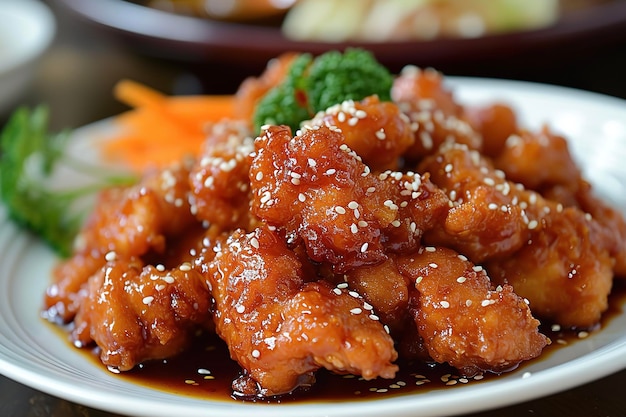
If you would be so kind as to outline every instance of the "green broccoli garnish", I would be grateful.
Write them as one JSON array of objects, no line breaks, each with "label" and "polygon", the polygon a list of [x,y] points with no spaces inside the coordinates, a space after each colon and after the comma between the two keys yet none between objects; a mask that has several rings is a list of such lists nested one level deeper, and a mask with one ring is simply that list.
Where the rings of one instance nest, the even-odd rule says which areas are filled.
[{"label": "green broccoli garnish", "polygon": [[349,99],[360,100],[375,93],[383,101],[391,101],[390,93],[393,82],[393,75],[368,51],[351,47],[343,53],[336,51],[327,52],[313,59],[310,54],[302,54],[294,61],[283,82],[268,92],[257,104],[253,120],[256,130],[266,124],[282,124],[290,126],[293,131],[299,128],[301,122],[310,118],[320,111]]},{"label": "green broccoli garnish", "polygon": [[[105,187],[132,183],[138,180],[132,175],[112,175],[105,169],[90,165],[73,158],[66,151],[70,133],[52,134],[47,133],[48,112],[45,107],[41,106],[31,110],[23,107],[15,111],[0,134],[0,197],[5,206],[10,219],[40,236],[61,256],[67,256],[71,254],[73,242],[82,224],[86,214],[85,197],[93,194]],[[53,176],[61,168],[72,178],[78,175],[91,177],[83,186],[61,188],[52,180]]]}]

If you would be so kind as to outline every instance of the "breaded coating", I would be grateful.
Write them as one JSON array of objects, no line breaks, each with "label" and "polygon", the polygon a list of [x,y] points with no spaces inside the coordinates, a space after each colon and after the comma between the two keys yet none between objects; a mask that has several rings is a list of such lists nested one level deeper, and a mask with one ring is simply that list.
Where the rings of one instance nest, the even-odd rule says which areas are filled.
[{"label": "breaded coating", "polygon": [[92,274],[99,270],[106,262],[105,256],[109,253],[114,253],[123,258],[140,257],[154,253],[165,254],[167,240],[181,235],[197,223],[190,210],[188,199],[188,169],[186,165],[180,164],[147,175],[140,183],[131,187],[110,189],[101,193],[90,216],[77,239],[75,250],[72,257],[59,263],[53,271],[53,281],[47,289],[44,304],[44,314],[50,321],[70,322],[80,305],[78,294]]},{"label": "breaded coating", "polygon": [[510,180],[518,182],[529,188],[539,191],[543,196],[567,207],[576,207],[591,215],[598,222],[595,226],[606,238],[600,244],[608,249],[615,262],[614,271],[617,276],[622,277],[626,276],[626,223],[622,214],[596,197],[590,184],[582,178],[580,170],[571,155],[565,138],[552,132],[545,126],[539,133],[521,131],[509,137],[502,152],[495,160],[496,167],[500,168]]},{"label": "breaded coating", "polygon": [[464,117],[476,132],[482,136],[482,140],[481,153],[489,157],[497,157],[503,150],[509,137],[512,135],[517,134],[520,129],[515,111],[511,106],[501,102],[470,106],[464,106]]},{"label": "breaded coating", "polygon": [[335,126],[343,131],[346,145],[356,152],[370,169],[375,172],[387,170],[397,170],[400,165],[400,158],[414,142],[414,138],[409,118],[401,112],[396,104],[389,102],[381,102],[377,96],[371,96],[357,102],[350,100],[345,101],[317,114],[313,119],[304,124],[311,126]]},{"label": "breaded coating", "polygon": [[356,374],[368,379],[379,377],[392,378],[398,367],[392,363],[397,357],[392,340],[380,322],[369,317],[365,309],[363,300],[324,282],[305,282],[297,255],[286,246],[284,238],[276,235],[267,228],[260,228],[248,234],[238,230],[214,250],[216,254],[205,275],[210,284],[216,307],[215,320],[217,332],[228,345],[232,358],[238,362],[247,373],[232,386],[238,395],[249,397],[267,397],[291,392],[299,386],[309,386],[314,380],[314,372],[322,367],[335,372]]},{"label": "breaded coating", "polygon": [[574,208],[566,208],[561,211],[552,211],[543,218],[541,230],[533,232],[527,244],[510,258],[491,262],[486,265],[495,283],[507,283],[513,286],[516,293],[528,299],[535,315],[547,319],[564,327],[589,328],[597,324],[602,314],[608,307],[608,295],[611,291],[613,275],[613,261],[603,243],[603,236],[594,229],[595,222],[579,210]]},{"label": "breaded coating", "polygon": [[129,260],[112,260],[89,279],[84,297],[74,320],[75,325],[70,337],[77,347],[91,346],[94,341],[100,349],[100,359],[110,370],[125,371],[144,361],[171,357],[187,348],[199,328],[211,327],[211,296],[203,277],[188,263],[167,271],[161,266],[143,266],[140,260],[134,258]]},{"label": "breaded coating", "polygon": [[248,229],[254,221],[250,212],[250,189],[248,176],[251,160],[250,154],[254,149],[253,140],[249,124],[242,121],[223,121],[211,125],[202,152],[190,173],[189,177],[191,192],[192,212],[201,220],[222,231],[229,231],[239,227]]},{"label": "breaded coating", "polygon": [[344,137],[339,129],[323,126],[303,130],[293,138],[287,127],[271,127],[255,141],[256,153],[250,172],[253,199],[252,212],[272,226],[284,228],[288,237],[302,240],[306,246],[308,255],[313,261],[331,263],[336,273],[341,273],[358,266],[376,264],[386,259],[386,250],[408,250],[416,248],[424,231],[435,226],[447,211],[449,202],[446,196],[429,181],[427,176],[421,176],[412,172],[385,172],[375,175],[355,152],[344,143]]},{"label": "breaded coating", "polygon": [[549,340],[538,331],[539,322],[532,315],[529,307],[523,299],[515,294],[511,286],[493,287],[485,271],[468,261],[466,257],[446,248],[425,247],[413,254],[400,256],[396,262],[401,273],[409,277],[418,293],[411,308],[418,331],[431,358],[440,363],[446,362],[458,369],[464,374],[470,376],[479,371],[499,372],[512,369],[521,362],[538,356]]},{"label": "breaded coating", "polygon": [[454,204],[448,213],[442,228],[435,229],[427,236],[427,240],[432,243],[451,247],[478,263],[491,259],[509,256],[521,247],[529,238],[529,228],[537,227],[543,214],[541,210],[536,210],[536,204],[529,204],[528,200],[536,201],[537,195],[527,195],[514,184],[507,181],[502,171],[495,170],[489,160],[463,145],[454,144],[443,147],[435,154],[425,159],[417,169],[430,172],[432,181],[447,193]]},{"label": "breaded coating", "polygon": [[535,315],[567,326],[588,327],[596,323],[607,306],[607,298],[611,288],[613,263],[601,225],[577,208],[565,208],[562,204],[547,200],[535,191],[525,189],[523,185],[508,181],[502,171],[494,169],[489,160],[461,145],[443,147],[439,153],[426,159],[419,167],[431,172],[433,181],[451,195],[455,205],[449,212],[443,229],[435,229],[424,239],[429,242],[448,246],[467,256],[475,263],[486,263],[493,279],[498,283],[510,283],[514,288],[516,293],[530,300]]},{"label": "breaded coating", "polygon": [[383,322],[390,328],[392,336],[397,337],[404,331],[409,317],[408,309],[411,292],[409,280],[399,272],[394,260],[390,258],[380,264],[376,265],[355,268],[345,274],[344,279],[350,288],[360,294],[373,309]]},{"label": "breaded coating", "polygon": [[554,185],[564,185],[577,181],[580,176],[580,171],[570,155],[568,145],[564,138],[550,131],[545,125],[540,131],[536,132],[521,130],[508,137],[501,152],[494,160],[495,167],[502,170],[510,181],[523,184],[527,188],[541,192],[544,188]]},{"label": "breaded coating", "polygon": [[454,99],[452,92],[445,86],[442,74],[433,69],[428,68],[423,70],[413,66],[406,67],[395,80],[392,90],[392,99],[409,118],[411,122],[411,128],[415,136],[414,144],[405,152],[404,157],[408,160],[414,162],[436,151],[443,143],[463,143],[472,149],[480,149],[482,145],[482,138],[464,118],[463,108]]}]

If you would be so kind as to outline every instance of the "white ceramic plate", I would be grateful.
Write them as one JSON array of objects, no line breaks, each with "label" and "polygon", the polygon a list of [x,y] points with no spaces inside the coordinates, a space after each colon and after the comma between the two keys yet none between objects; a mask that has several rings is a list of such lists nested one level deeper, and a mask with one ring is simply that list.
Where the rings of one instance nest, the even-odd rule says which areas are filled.
[{"label": "white ceramic plate", "polygon": [[[56,396],[92,407],[122,414],[157,417],[174,415],[227,417],[246,416],[266,417],[273,416],[392,416],[397,417],[414,415],[417,410],[422,417],[459,414],[499,407],[543,396],[594,380],[626,367],[626,313],[611,319],[603,329],[586,338],[552,352],[517,371],[479,383],[378,400],[297,404],[246,404],[227,399],[223,401],[203,400],[175,395],[126,382],[79,354],[49,326],[38,317],[42,297],[54,259],[50,251],[36,240],[8,223],[0,209],[0,372],[13,379]],[[517,82],[455,78],[450,80],[462,102],[477,103],[500,100],[512,103],[520,113],[522,122],[528,127],[537,128],[546,122],[571,139],[572,150],[601,194],[622,208],[626,208],[626,134],[626,101],[574,90]],[[78,134],[84,138],[99,137],[112,126],[106,121],[80,130]]]}]

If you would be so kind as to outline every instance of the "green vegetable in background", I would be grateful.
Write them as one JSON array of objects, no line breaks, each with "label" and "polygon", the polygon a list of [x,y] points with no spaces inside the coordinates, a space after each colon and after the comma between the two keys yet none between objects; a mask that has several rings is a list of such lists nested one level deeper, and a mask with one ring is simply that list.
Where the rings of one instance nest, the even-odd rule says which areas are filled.
[{"label": "green vegetable in background", "polygon": [[[62,256],[68,256],[71,252],[74,239],[78,232],[86,215],[86,208],[80,206],[83,199],[106,187],[131,183],[137,180],[134,176],[124,175],[113,175],[108,170],[96,167],[72,158],[66,151],[70,133],[48,134],[48,109],[42,106],[34,109],[21,108],[15,111],[0,134],[0,197],[6,208],[8,217],[20,225],[29,229],[44,239]],[[52,175],[62,166],[77,175],[88,175],[92,181],[84,186],[60,188],[58,184],[52,184]]]},{"label": "green vegetable in background", "polygon": [[310,118],[317,112],[349,99],[359,100],[374,94],[378,95],[381,101],[391,101],[390,93],[393,82],[393,76],[369,51],[350,47],[343,53],[336,51],[329,51],[315,58],[308,54],[302,54],[295,60],[282,83],[271,90],[259,101],[254,114],[254,124],[257,131],[265,124],[282,124],[290,126],[293,131],[298,129],[301,122]]}]

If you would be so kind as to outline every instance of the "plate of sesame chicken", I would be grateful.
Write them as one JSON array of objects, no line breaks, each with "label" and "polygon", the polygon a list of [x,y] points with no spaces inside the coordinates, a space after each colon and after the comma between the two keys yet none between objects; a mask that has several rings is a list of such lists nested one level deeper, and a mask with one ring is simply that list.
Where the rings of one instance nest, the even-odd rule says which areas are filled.
[{"label": "plate of sesame chicken", "polygon": [[[142,174],[137,183],[102,191],[80,232],[69,257],[59,260],[50,248],[3,217],[0,229],[0,362],[4,375],[53,395],[106,411],[141,416],[200,415],[231,416],[364,416],[455,415],[504,406],[561,391],[607,375],[626,367],[626,317],[621,313],[626,265],[626,172],[626,106],[622,100],[572,89],[514,81],[447,77],[434,70],[407,67],[393,79],[388,99],[379,93],[326,106],[296,127],[257,113],[253,119],[226,119],[209,123],[201,154]],[[113,134],[111,119],[76,130],[74,140],[87,146]],[[255,100],[271,89],[263,75],[242,85],[238,100]],[[140,375],[154,364],[171,376],[166,385]],[[185,375],[179,357],[194,358]],[[290,65],[312,65],[297,58]]]}]

